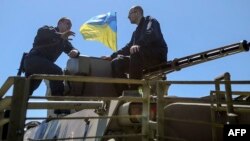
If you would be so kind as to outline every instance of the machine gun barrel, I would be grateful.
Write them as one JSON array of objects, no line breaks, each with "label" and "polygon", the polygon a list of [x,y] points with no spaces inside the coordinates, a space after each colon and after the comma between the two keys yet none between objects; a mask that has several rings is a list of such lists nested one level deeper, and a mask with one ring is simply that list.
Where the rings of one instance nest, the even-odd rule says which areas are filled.
[{"label": "machine gun barrel", "polygon": [[189,67],[194,65],[206,62],[217,59],[227,56],[231,55],[245,51],[249,51],[250,43],[246,43],[248,42],[245,40],[241,41],[241,42],[229,45],[214,49],[199,53],[195,54],[180,58],[177,58],[171,61],[169,61],[165,63],[160,64],[156,66],[151,67],[143,71],[144,77],[146,79],[152,79],[157,78],[164,75],[172,72],[181,70],[183,68]]}]

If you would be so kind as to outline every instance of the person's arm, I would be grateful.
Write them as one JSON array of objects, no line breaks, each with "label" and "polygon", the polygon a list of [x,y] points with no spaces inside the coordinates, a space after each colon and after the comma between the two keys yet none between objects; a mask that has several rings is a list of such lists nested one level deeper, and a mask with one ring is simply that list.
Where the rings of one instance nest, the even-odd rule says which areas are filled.
[{"label": "person's arm", "polygon": [[57,34],[55,28],[50,26],[44,26],[38,29],[36,37],[35,36],[35,41],[39,42],[37,43],[42,42],[46,42],[44,43],[49,42],[51,42],[49,43],[53,42],[53,40],[62,38],[60,36],[62,35]]},{"label": "person's arm", "polygon": [[64,51],[67,55],[68,53],[68,56],[72,58],[76,58],[79,57],[80,53],[77,49],[76,50],[68,40],[64,40],[63,43],[64,41]]},{"label": "person's arm", "polygon": [[112,53],[110,57],[113,59],[116,58],[120,53],[120,55],[129,56],[130,54],[130,48],[133,44],[134,38],[134,32],[129,43],[127,44],[126,45],[126,46],[116,52],[113,53],[113,55]]},{"label": "person's arm", "polygon": [[75,33],[69,30],[62,33],[58,32],[54,27],[50,26],[44,26],[40,28],[39,27],[36,38],[35,39],[40,42],[46,41],[47,42],[55,42],[55,40],[60,40],[60,41],[64,40],[68,40],[68,37],[71,36],[75,36]]}]

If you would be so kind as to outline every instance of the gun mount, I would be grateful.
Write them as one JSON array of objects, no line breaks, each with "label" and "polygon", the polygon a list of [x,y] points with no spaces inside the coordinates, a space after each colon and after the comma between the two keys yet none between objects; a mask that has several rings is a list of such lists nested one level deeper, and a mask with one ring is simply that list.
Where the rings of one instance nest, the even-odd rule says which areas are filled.
[{"label": "gun mount", "polygon": [[245,51],[249,51],[250,43],[246,43],[248,42],[245,40],[241,41],[241,42],[229,45],[223,47],[217,48],[199,53],[195,54],[180,58],[177,58],[171,61],[169,61],[165,63],[154,66],[145,70],[144,71],[144,78],[147,79],[152,79],[160,77],[163,75],[171,73],[175,71],[178,71],[184,68],[192,66],[206,62],[224,57],[238,53]]}]

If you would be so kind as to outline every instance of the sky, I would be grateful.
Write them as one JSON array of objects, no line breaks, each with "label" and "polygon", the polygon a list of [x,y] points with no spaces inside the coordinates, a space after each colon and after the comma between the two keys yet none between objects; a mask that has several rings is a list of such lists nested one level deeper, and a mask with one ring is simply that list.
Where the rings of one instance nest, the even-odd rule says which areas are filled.
[{"label": "sky", "polygon": [[[62,17],[69,17],[72,21],[73,25],[72,29],[76,34],[72,41],[73,46],[77,48],[81,53],[81,55],[86,55],[95,57],[99,57],[104,55],[109,56],[113,51],[97,41],[85,41],[79,31],[81,25],[94,16],[109,12],[117,12],[117,29],[118,49],[120,49],[128,43],[136,26],[131,24],[127,17],[130,8],[134,5],[139,5],[143,7],[145,16],[149,15],[155,18],[159,21],[163,35],[168,45],[169,50],[168,55],[168,60],[171,60],[204,51],[246,40],[250,41],[250,17],[249,10],[250,0],[187,0],[130,0],[128,1],[116,0],[25,0],[0,0],[0,41],[1,45],[0,58],[0,65],[2,66],[0,70],[0,87],[8,77],[16,75],[20,60],[23,52],[27,52],[31,49],[34,38],[37,32],[37,29],[45,25],[56,26],[58,20]],[[226,72],[230,72],[232,80],[250,80],[250,67],[249,63],[250,57],[250,52],[245,52],[226,57],[184,69],[180,71],[169,74],[166,79],[173,81],[178,80],[184,80],[188,81],[195,80],[207,80],[212,81],[216,77]],[[185,97],[200,97],[209,95],[210,90],[214,90],[214,86],[208,85],[197,86],[183,85],[172,85],[169,90],[169,95]],[[56,64],[65,69],[68,56],[63,53],[56,63]],[[32,94],[35,96],[41,96],[45,95],[45,87],[44,83]],[[33,111],[29,111],[27,115],[36,116],[44,116],[45,112]],[[238,90],[250,91],[249,85],[245,86],[232,86]],[[12,95],[11,90],[5,95]]]}]

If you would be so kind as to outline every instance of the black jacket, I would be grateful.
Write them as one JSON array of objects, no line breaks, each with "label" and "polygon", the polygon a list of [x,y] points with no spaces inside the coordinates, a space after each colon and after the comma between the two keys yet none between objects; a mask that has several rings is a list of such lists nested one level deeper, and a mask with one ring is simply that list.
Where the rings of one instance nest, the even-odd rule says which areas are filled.
[{"label": "black jacket", "polygon": [[58,33],[58,29],[51,26],[44,26],[39,29],[38,30],[37,34],[34,40],[33,47],[30,52],[29,54],[32,55],[38,55],[44,57],[49,60],[53,62],[55,62],[61,54],[63,52],[67,54],[73,49],[75,49],[72,45],[68,40],[63,40]]},{"label": "black jacket", "polygon": [[119,54],[127,56],[131,55],[130,54],[130,47],[133,45],[138,45],[142,47],[142,48],[146,48],[155,52],[161,57],[159,58],[166,58],[168,50],[167,45],[164,39],[161,31],[159,22],[155,19],[149,16],[142,18],[138,26],[134,32],[130,41],[126,46],[111,55],[111,58],[115,58]]}]

